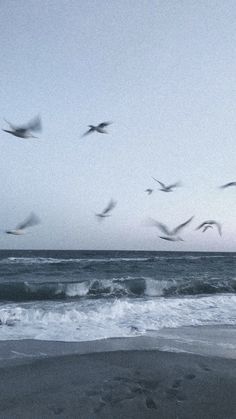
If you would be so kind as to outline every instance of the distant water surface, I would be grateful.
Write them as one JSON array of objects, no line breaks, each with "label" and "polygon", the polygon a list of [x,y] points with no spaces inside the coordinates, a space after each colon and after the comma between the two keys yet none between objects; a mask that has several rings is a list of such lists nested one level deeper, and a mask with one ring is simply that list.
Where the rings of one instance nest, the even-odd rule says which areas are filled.
[{"label": "distant water surface", "polygon": [[35,339],[73,341],[93,340],[103,338],[142,335],[168,327],[176,328],[184,326],[236,324],[236,253],[147,252],[126,251],[0,251],[0,311],[1,329],[0,340],[11,339]]}]

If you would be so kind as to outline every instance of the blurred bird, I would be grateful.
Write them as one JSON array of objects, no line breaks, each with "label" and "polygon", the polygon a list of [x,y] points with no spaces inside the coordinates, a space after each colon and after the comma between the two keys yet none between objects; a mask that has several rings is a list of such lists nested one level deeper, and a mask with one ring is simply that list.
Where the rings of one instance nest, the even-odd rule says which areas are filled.
[{"label": "blurred bird", "polygon": [[112,124],[112,122],[104,122],[100,123],[100,124],[96,126],[92,125],[87,125],[90,127],[88,131],[83,134],[82,137],[92,133],[95,132],[101,133],[103,134],[107,134],[109,133],[105,130],[105,126],[106,127]]},{"label": "blurred bird", "polygon": [[161,187],[159,190],[165,192],[173,192],[173,188],[175,188],[179,186],[180,186],[182,185],[178,182],[174,184],[169,185],[165,185],[165,184],[159,181],[153,177],[152,177],[155,181],[159,183]]},{"label": "blurred bird", "polygon": [[112,199],[111,199],[107,206],[102,212],[103,213],[94,214],[101,219],[107,217],[109,217],[111,215],[110,212],[116,205],[118,203]]},{"label": "blurred bird", "polygon": [[188,220],[174,228],[173,230],[170,230],[166,225],[155,220],[151,218],[149,220],[149,225],[157,227],[161,232],[165,234],[165,236],[159,236],[161,239],[171,241],[183,241],[183,240],[180,236],[176,235],[185,227],[191,222],[194,217],[193,215],[192,217],[188,219]]},{"label": "blurred bird", "polygon": [[[196,229],[197,230],[198,230],[206,226],[208,227],[215,226],[218,230],[220,236],[222,236],[222,228],[220,223],[214,220],[208,220],[206,221],[205,221],[199,225]],[[204,229],[203,233],[205,231]]]},{"label": "blurred bird", "polygon": [[10,126],[11,130],[8,130],[4,129],[2,130],[17,137],[24,138],[24,139],[31,138],[38,138],[33,135],[31,131],[41,131],[42,127],[41,120],[39,116],[37,116],[27,124],[23,126],[18,126],[18,127],[9,122],[10,121],[5,120],[8,124]]},{"label": "blurred bird", "polygon": [[220,189],[224,189],[232,186],[236,186],[236,182],[230,182],[225,184],[221,186],[220,185]]},{"label": "blurred bird", "polygon": [[153,190],[154,189],[146,189],[145,192],[147,192],[148,195],[152,194]]},{"label": "blurred bird", "polygon": [[32,212],[27,219],[26,218],[23,222],[16,226],[16,229],[6,231],[7,234],[17,235],[21,235],[24,234],[25,229],[36,225],[40,223],[40,219]]}]

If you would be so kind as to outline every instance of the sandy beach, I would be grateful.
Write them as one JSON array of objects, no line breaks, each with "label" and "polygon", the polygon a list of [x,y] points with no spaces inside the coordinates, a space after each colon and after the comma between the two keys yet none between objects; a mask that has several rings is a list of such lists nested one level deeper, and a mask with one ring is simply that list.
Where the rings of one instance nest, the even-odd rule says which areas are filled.
[{"label": "sandy beach", "polygon": [[[20,418],[29,419],[56,418],[54,417],[79,419],[106,418],[117,418],[200,419],[234,419],[236,415],[236,360],[227,358],[205,356],[185,353],[167,352],[156,350],[115,350],[109,351],[108,343],[104,352],[101,351],[102,343],[92,342],[94,352],[84,354],[78,353],[56,356],[57,349],[53,352],[53,347],[57,348],[57,342],[40,343],[34,342],[34,350],[38,347],[41,358],[26,356],[2,361],[0,379],[0,418],[9,419]],[[5,349],[11,345],[11,352],[21,355],[20,349],[13,351],[13,346],[21,345],[21,350],[31,347],[31,342],[4,342]],[[43,345],[50,347],[51,355],[43,357]],[[64,354],[66,346],[61,344],[60,348],[64,347]],[[71,350],[76,351],[76,346]]]}]

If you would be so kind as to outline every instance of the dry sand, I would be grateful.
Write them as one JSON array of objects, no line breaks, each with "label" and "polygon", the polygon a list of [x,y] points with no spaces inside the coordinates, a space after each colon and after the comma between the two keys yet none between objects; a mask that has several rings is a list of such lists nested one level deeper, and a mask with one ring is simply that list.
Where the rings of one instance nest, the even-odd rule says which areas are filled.
[{"label": "dry sand", "polygon": [[155,350],[130,350],[60,356],[36,360],[24,361],[19,365],[15,364],[2,366],[0,370],[0,419],[7,419],[20,418],[24,419],[69,418],[80,419],[107,418],[114,419],[127,418],[144,419],[148,418],[167,419],[236,419],[236,361],[232,359],[202,356],[183,353],[172,353]]}]

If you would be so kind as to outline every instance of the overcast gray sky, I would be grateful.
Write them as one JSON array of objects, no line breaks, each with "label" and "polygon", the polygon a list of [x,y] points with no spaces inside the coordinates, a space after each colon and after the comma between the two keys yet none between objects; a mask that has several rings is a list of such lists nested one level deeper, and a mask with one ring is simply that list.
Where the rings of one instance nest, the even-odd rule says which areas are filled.
[{"label": "overcast gray sky", "polygon": [[[236,188],[220,191],[217,187],[223,183],[236,180],[235,154],[236,150],[236,2],[232,0],[79,0],[0,0],[1,37],[0,84],[0,113],[3,128],[7,128],[4,118],[20,125],[40,113],[43,123],[43,131],[39,140],[22,140],[1,131],[0,176],[1,203],[0,208],[1,229],[12,228],[33,210],[42,218],[42,224],[29,230],[24,237],[1,235],[0,248],[114,249],[235,251],[236,241]],[[145,225],[145,219],[150,216],[173,227],[193,215],[195,219],[182,236],[187,240],[181,243],[164,242],[158,238],[158,231]],[[223,238],[219,237],[216,231],[208,230],[204,235],[193,230],[202,221],[211,217],[223,223]],[[115,122],[109,127],[109,135],[94,134],[81,138],[88,124],[96,124],[106,120]],[[119,202],[111,217],[98,224],[94,214],[105,207],[111,196]],[[161,193],[151,176],[167,183],[182,181],[183,187],[170,194]],[[146,196],[145,189],[150,187],[156,189],[151,196]]]}]

